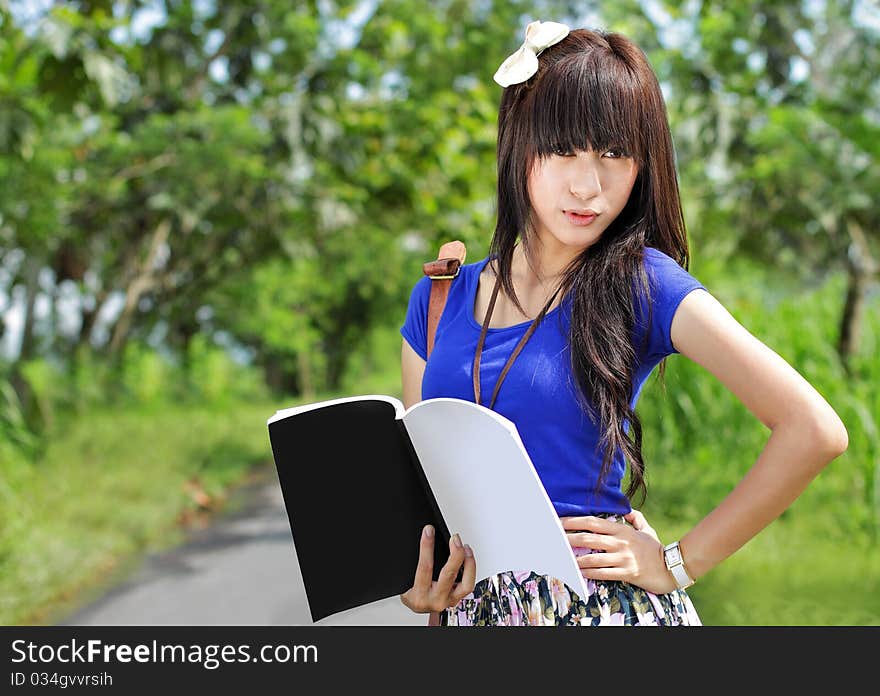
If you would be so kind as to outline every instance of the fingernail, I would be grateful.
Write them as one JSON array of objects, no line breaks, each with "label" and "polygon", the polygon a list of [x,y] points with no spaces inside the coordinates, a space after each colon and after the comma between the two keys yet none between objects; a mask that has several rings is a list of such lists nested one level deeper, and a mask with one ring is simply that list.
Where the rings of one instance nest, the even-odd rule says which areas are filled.
[{"label": "fingernail", "polygon": [[434,534],[434,531],[432,526],[431,525],[427,525],[424,529],[424,536],[427,538],[432,538]]},{"label": "fingernail", "polygon": [[473,552],[470,546],[469,545],[465,545],[464,547],[465,553],[467,557],[473,557]]},{"label": "fingernail", "polygon": [[458,548],[462,547],[462,543],[460,537],[458,533],[456,533],[453,538],[453,542]]}]

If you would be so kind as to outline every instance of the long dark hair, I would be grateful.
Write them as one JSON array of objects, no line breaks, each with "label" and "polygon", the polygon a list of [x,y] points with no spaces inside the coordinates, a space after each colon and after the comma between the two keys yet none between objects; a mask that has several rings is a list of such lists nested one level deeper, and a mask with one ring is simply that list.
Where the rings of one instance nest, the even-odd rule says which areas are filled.
[{"label": "long dark hair", "polygon": [[[490,249],[505,293],[524,314],[511,280],[513,250],[520,235],[526,258],[534,259],[535,237],[527,181],[533,163],[562,147],[566,151],[619,148],[638,163],[638,175],[626,205],[600,238],[567,266],[560,282],[561,292],[571,298],[570,354],[578,401],[601,433],[596,449],[605,448],[597,488],[611,470],[615,451],[620,447],[631,469],[626,495],[631,499],[641,491],[643,503],[647,495],[640,420],[630,405],[636,357],[632,339],[638,308],[633,305],[635,288],[649,301],[646,327],[650,325],[651,298],[648,281],[642,264],[645,245],[655,247],[673,258],[687,271],[689,260],[688,243],[675,169],[673,144],[661,88],[646,56],[639,47],[618,33],[577,29],[540,54],[537,73],[524,82],[503,89],[498,118],[498,156],[497,222]],[[660,378],[665,387],[665,359],[660,362]]]}]

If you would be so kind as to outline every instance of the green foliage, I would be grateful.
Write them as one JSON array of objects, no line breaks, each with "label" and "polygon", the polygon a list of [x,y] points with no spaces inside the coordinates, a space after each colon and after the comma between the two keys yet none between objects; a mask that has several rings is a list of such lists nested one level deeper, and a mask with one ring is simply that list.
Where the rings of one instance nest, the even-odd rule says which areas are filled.
[{"label": "green foliage", "polygon": [[69,366],[58,378],[69,386],[62,391],[61,405],[70,413],[80,415],[95,407],[105,405],[120,393],[114,384],[117,373],[110,361],[82,346],[77,352]]},{"label": "green foliage", "polygon": [[400,361],[402,336],[399,331],[399,325],[395,324],[390,326],[377,326],[365,336],[360,350],[352,356],[342,383],[342,394],[384,394],[402,398],[401,387]]},{"label": "green foliage", "polygon": [[67,427],[50,432],[46,454],[30,465],[11,468],[8,458],[0,461],[0,624],[51,622],[57,609],[66,607],[77,594],[104,588],[136,555],[180,541],[183,530],[176,525],[180,514],[200,507],[187,482],[196,481],[214,508],[221,504],[230,487],[255,464],[271,460],[264,421],[277,408],[273,402],[228,403],[225,409],[167,405],[160,409],[128,408],[93,410]]},{"label": "green foliage", "polygon": [[123,361],[123,369],[120,381],[120,385],[135,403],[149,405],[170,401],[176,396],[174,387],[179,383],[175,373],[179,372],[167,358],[163,358],[158,352],[139,343],[131,343],[126,346]]},{"label": "green foliage", "polygon": [[0,461],[5,463],[3,468],[11,470],[19,468],[39,452],[42,441],[40,437],[26,421],[21,402],[15,390],[9,382],[0,381]]},{"label": "green foliage", "polygon": [[174,404],[187,403],[200,407],[220,409],[243,400],[258,400],[268,398],[267,388],[259,368],[234,361],[226,349],[211,343],[200,333],[192,339],[186,361],[178,362],[140,343],[128,344],[118,363],[98,359],[91,351],[83,350],[67,367],[41,357],[19,365],[39,414],[38,428],[28,423],[23,414],[23,408],[16,392],[8,381],[0,381],[0,433],[5,434],[3,447],[18,454],[24,460],[35,460],[52,431],[69,427],[92,410],[110,407],[161,410]]},{"label": "green foliage", "polygon": [[268,399],[266,386],[259,371],[250,366],[243,365],[231,360],[225,349],[210,344],[203,334],[196,335],[190,344],[188,355],[188,376],[193,401],[220,407],[240,402],[247,399]]}]

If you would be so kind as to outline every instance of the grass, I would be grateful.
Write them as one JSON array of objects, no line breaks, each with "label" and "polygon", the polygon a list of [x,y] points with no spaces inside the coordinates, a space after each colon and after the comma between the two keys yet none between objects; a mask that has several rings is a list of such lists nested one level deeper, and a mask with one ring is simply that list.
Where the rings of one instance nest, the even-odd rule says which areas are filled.
[{"label": "grass", "polygon": [[[704,576],[688,591],[705,625],[798,626],[880,626],[880,555],[875,547],[864,543],[839,544],[829,541],[805,524],[780,520],[773,523],[732,556]],[[680,527],[681,534],[688,530]]]},{"label": "grass", "polygon": [[54,435],[45,456],[36,464],[15,466],[6,478],[0,524],[0,624],[47,624],[78,602],[127,572],[132,561],[148,551],[174,545],[184,537],[181,523],[196,513],[221,509],[231,486],[242,480],[254,465],[272,460],[265,423],[277,404],[240,404],[223,410],[175,407],[153,411],[98,412],[73,422]]}]

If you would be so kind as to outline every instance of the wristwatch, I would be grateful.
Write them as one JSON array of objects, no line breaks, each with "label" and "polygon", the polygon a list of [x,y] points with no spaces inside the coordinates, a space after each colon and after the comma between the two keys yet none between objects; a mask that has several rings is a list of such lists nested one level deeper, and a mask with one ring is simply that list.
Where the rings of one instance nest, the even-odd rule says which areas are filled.
[{"label": "wristwatch", "polygon": [[695,580],[691,579],[685,569],[679,543],[680,542],[676,541],[664,547],[663,555],[666,566],[672,573],[678,585],[678,589],[684,589],[694,584]]}]

